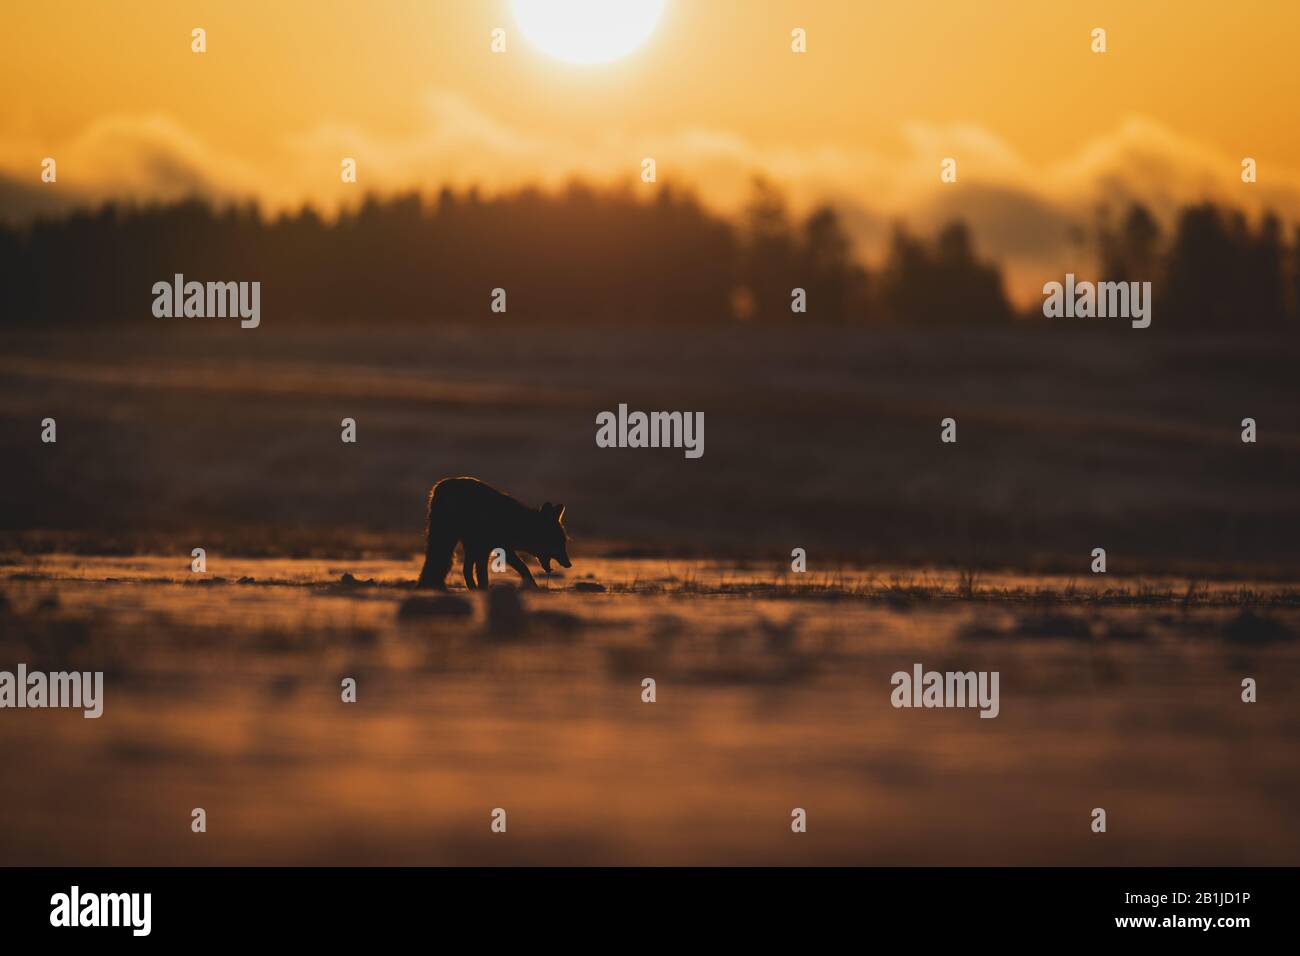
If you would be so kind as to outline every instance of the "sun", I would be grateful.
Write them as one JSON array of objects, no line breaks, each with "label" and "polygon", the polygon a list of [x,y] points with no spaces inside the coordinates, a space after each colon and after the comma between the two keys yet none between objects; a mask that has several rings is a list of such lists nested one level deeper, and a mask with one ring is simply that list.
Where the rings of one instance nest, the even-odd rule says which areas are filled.
[{"label": "sun", "polygon": [[665,0],[512,0],[514,19],[527,40],[547,54],[570,63],[591,64],[608,62],[629,54],[643,43],[652,32],[663,10]]}]

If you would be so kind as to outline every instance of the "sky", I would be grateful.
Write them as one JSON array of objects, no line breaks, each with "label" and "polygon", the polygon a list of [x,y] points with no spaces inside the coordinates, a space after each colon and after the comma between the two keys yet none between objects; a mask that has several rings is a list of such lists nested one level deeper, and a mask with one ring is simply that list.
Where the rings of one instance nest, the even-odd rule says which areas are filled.
[{"label": "sky", "polygon": [[[255,196],[271,208],[309,201],[329,211],[365,192],[478,184],[489,192],[532,182],[555,187],[574,175],[640,188],[640,159],[656,158],[657,184],[685,185],[721,212],[737,209],[757,173],[785,186],[796,209],[834,201],[867,256],[878,251],[893,218],[903,218],[926,230],[957,214],[970,220],[983,250],[1009,263],[1013,286],[1032,286],[1078,253],[1067,236],[1101,204],[1141,197],[1162,215],[1204,197],[1295,218],[1300,211],[1300,69],[1300,4],[1286,0],[1092,0],[670,0],[649,40],[625,58],[596,66],[564,63],[535,48],[519,31],[508,0],[275,0],[46,1],[38,4],[6,3],[0,15],[0,174],[40,208],[45,197]],[[58,160],[58,183],[40,183],[42,158]],[[339,181],[343,156],[357,159],[358,183]],[[1241,183],[1241,159],[1258,161],[1258,183]],[[938,181],[944,157],[957,159],[957,183]],[[207,30],[207,53],[191,52],[192,28]],[[791,29],[807,31],[807,53],[791,52]],[[1090,50],[1095,27],[1106,29],[1107,52]],[[505,29],[506,52],[491,51],[492,30]]]}]

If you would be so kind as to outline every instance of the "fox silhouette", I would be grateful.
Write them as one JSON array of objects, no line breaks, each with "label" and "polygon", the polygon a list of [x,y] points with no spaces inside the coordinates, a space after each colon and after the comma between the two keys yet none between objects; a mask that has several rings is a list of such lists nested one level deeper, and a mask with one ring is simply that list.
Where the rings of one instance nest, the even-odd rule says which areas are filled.
[{"label": "fox silhouette", "polygon": [[417,584],[418,588],[446,589],[445,579],[452,563],[457,542],[463,545],[463,576],[468,589],[487,588],[489,578],[489,557],[494,548],[504,548],[506,561],[520,576],[525,587],[537,586],[528,567],[516,551],[521,550],[534,555],[548,574],[553,560],[566,568],[572,567],[567,552],[567,536],[562,524],[565,506],[547,502],[537,509],[529,508],[514,498],[471,476],[442,479],[434,485],[429,495],[425,561]]}]

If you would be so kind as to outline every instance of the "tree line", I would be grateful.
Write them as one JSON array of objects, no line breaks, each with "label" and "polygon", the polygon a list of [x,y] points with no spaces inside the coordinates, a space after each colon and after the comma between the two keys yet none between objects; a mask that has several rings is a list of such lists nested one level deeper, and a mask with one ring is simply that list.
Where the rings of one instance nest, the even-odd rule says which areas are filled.
[{"label": "tree line", "polygon": [[[497,288],[506,290],[506,316],[576,321],[690,323],[736,318],[754,322],[894,323],[911,326],[996,325],[1043,318],[1035,305],[1019,316],[1006,295],[1001,268],[979,256],[969,227],[958,220],[926,238],[896,225],[882,262],[870,269],[858,260],[838,214],[828,205],[796,218],[779,191],[760,179],[736,221],[708,212],[691,193],[664,187],[647,203],[627,189],[600,189],[576,182],[554,193],[531,188],[485,198],[476,189],[368,198],[328,220],[311,206],[270,217],[252,203],[219,206],[199,199],[156,205],[107,204],[59,218],[0,228],[0,303],[5,324],[102,322],[107,319],[151,321],[152,286],[181,272],[188,281],[261,281],[264,310],[279,322],[433,321],[484,316]],[[1288,244],[1281,221],[1270,213],[1253,227],[1242,213],[1205,204],[1184,209],[1167,236],[1147,208],[1133,204],[1116,218],[1100,213],[1090,233],[1103,280],[1153,280],[1162,325],[1224,330],[1296,328],[1300,297],[1300,229]],[[792,312],[793,289],[803,289],[807,313]]]},{"label": "tree line", "polygon": [[1205,202],[1182,209],[1167,236],[1148,208],[1139,203],[1130,204],[1117,218],[1101,210],[1095,231],[1102,277],[1112,281],[1152,280],[1153,294],[1163,319],[1174,326],[1226,332],[1295,330],[1300,327],[1300,227],[1295,228],[1288,244],[1281,219],[1275,213],[1265,213],[1254,226],[1243,212]]}]

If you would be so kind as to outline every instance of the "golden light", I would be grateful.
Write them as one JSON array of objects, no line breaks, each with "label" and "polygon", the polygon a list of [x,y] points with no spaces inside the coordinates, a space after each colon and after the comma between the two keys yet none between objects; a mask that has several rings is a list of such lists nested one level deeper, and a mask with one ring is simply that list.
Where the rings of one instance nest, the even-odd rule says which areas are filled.
[{"label": "golden light", "polygon": [[604,63],[627,55],[641,45],[651,34],[663,10],[665,0],[511,0],[516,23],[527,40],[546,54],[571,63],[582,64]]}]

